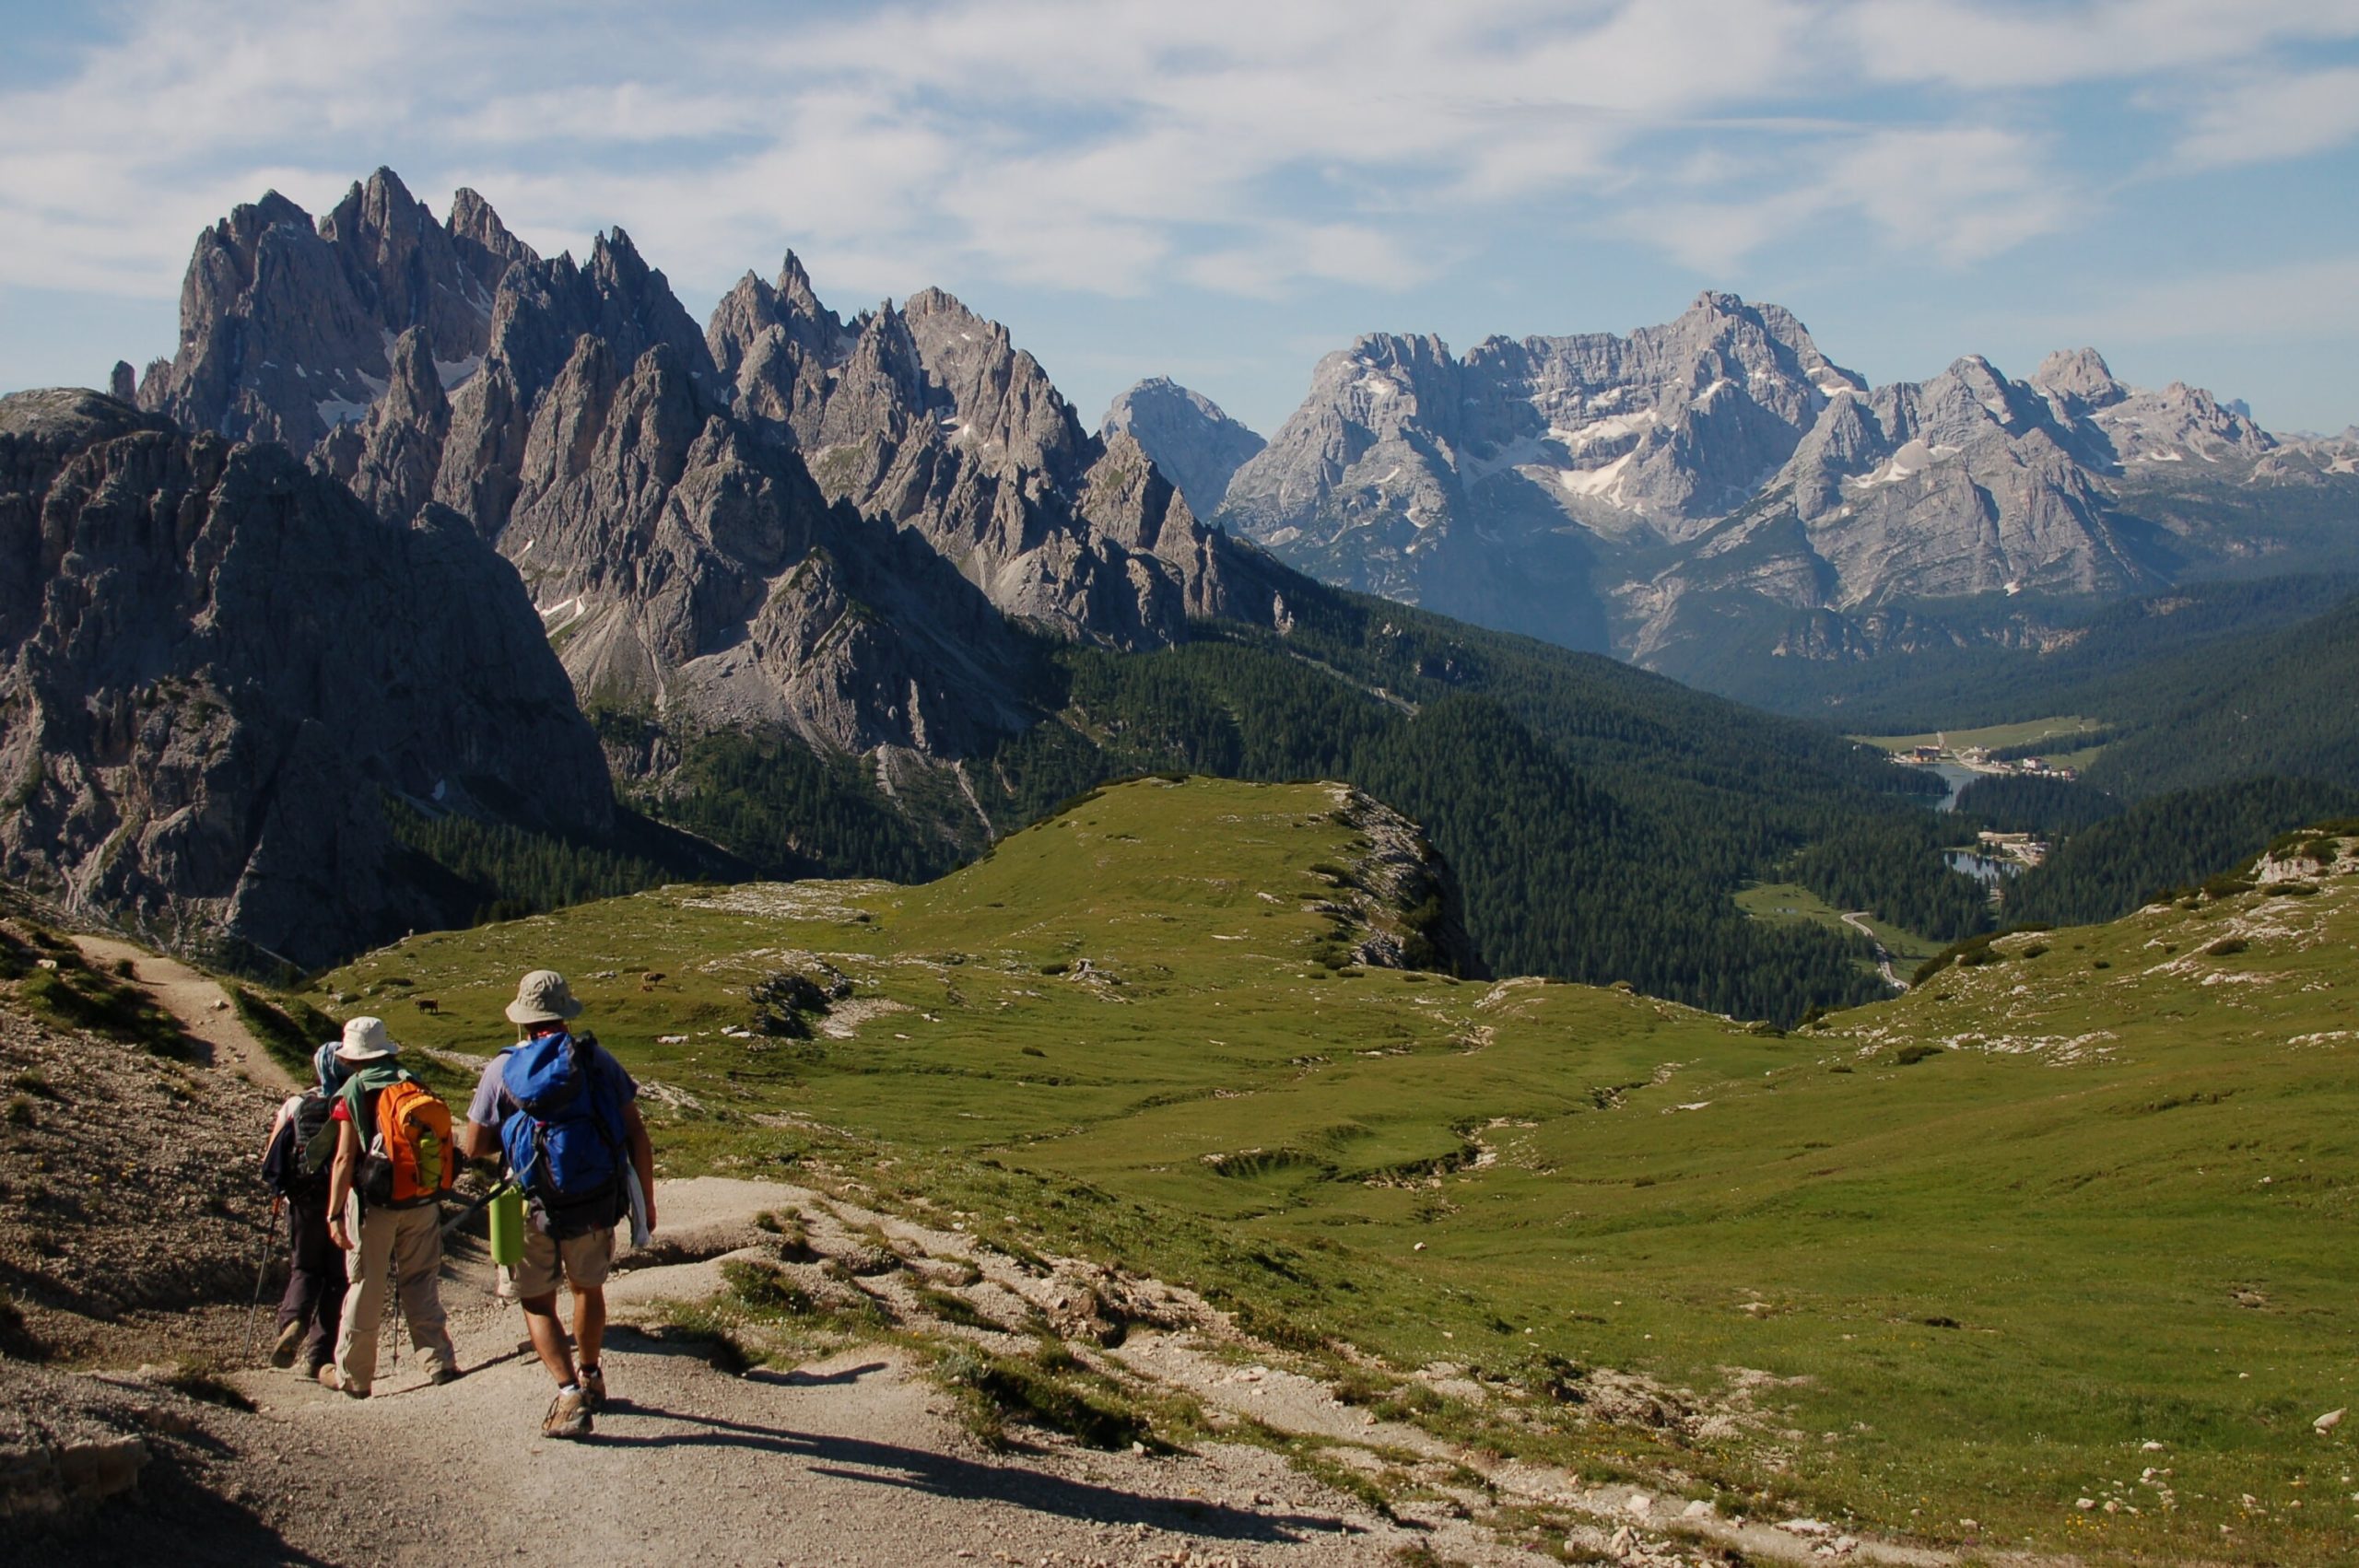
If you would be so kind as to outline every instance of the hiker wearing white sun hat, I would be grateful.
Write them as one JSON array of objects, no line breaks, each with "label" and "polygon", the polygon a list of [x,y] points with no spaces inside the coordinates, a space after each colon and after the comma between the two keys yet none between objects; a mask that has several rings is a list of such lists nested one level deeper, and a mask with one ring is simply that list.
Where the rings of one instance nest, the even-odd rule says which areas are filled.
[{"label": "hiker wearing white sun hat", "polygon": [[350,1071],[330,1116],[339,1128],[328,1203],[330,1240],[345,1251],[348,1281],[333,1362],[318,1372],[322,1384],[358,1398],[370,1394],[376,1372],[378,1334],[390,1272],[412,1338],[436,1383],[458,1376],[456,1357],[438,1293],[442,1257],[439,1202],[455,1168],[448,1108],[395,1061],[400,1050],[381,1019],[361,1015],[346,1021],[334,1058]]}]

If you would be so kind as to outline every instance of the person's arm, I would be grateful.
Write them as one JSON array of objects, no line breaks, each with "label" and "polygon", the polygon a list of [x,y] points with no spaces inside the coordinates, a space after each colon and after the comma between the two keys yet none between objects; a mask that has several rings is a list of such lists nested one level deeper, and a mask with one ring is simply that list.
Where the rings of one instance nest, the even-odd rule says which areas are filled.
[{"label": "person's arm", "polygon": [[498,1156],[503,1152],[499,1129],[468,1118],[454,1131],[454,1140],[463,1156],[470,1161]]},{"label": "person's arm", "polygon": [[500,1073],[505,1056],[504,1052],[485,1066],[470,1101],[464,1123],[454,1130],[454,1141],[464,1157],[471,1160],[497,1157],[504,1153],[500,1133],[503,1117],[501,1106]]},{"label": "person's arm", "polygon": [[638,1175],[643,1198],[648,1229],[651,1234],[657,1226],[656,1197],[651,1140],[635,1100],[625,1104],[623,1113],[631,1162]]},{"label": "person's arm", "polygon": [[339,1121],[338,1144],[330,1181],[328,1228],[331,1239],[340,1249],[352,1250],[357,1245],[356,1239],[347,1235],[344,1218],[348,1199],[353,1188],[360,1150],[358,1132],[354,1123],[347,1119]]}]

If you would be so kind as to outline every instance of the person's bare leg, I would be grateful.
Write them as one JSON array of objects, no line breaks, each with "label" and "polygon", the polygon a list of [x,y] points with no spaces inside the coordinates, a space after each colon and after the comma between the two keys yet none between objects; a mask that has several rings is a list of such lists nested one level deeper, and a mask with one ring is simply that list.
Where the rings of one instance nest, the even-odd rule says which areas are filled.
[{"label": "person's bare leg", "polygon": [[593,1366],[600,1365],[604,1332],[606,1325],[606,1312],[602,1287],[588,1290],[575,1289],[573,1293],[574,1307],[574,1334],[581,1363]]},{"label": "person's bare leg", "polygon": [[574,1385],[577,1381],[571,1352],[566,1336],[555,1314],[556,1293],[525,1299],[522,1304],[531,1340],[539,1358],[560,1387]]}]

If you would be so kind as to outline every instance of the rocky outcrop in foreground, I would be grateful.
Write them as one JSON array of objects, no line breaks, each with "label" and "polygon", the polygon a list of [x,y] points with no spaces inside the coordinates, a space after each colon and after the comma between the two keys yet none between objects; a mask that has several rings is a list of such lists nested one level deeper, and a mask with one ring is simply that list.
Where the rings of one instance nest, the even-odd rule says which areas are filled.
[{"label": "rocky outcrop in foreground", "polygon": [[390,524],[280,449],[187,433],[97,392],[54,391],[0,398],[0,767],[9,809],[0,819],[0,864],[11,881],[182,946],[227,932],[306,967],[445,918],[416,878],[397,873],[386,800],[405,797],[426,812],[465,809],[561,834],[604,835],[615,810],[601,754],[517,577],[456,513],[428,506],[406,525]]}]

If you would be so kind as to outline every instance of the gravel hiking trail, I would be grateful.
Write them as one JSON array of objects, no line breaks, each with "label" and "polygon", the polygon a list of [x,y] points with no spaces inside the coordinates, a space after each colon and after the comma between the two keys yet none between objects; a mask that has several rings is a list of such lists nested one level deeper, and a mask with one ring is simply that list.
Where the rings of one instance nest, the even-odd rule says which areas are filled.
[{"label": "gravel hiking trail", "polygon": [[[1508,1463],[1347,1406],[1182,1290],[1150,1281],[1124,1281],[1163,1320],[1108,1352],[1082,1334],[1065,1338],[1066,1352],[1154,1387],[1191,1396],[1253,1441],[1199,1440],[1179,1452],[1096,1450],[1028,1427],[996,1453],[971,1435],[948,1395],[925,1375],[912,1336],[1019,1352],[1108,1276],[1078,1259],[1013,1259],[968,1238],[785,1184],[707,1177],[659,1185],[663,1230],[609,1281],[608,1405],[587,1441],[543,1439],[538,1427],[553,1390],[474,1242],[455,1244],[442,1289],[464,1375],[433,1387],[389,1319],[375,1395],[355,1401],[285,1372],[248,1371],[226,1379],[251,1411],[187,1403],[196,1432],[139,1493],[43,1559],[67,1568],[149,1558],[191,1563],[688,1562],[800,1565],[982,1562],[1193,1568],[1225,1564],[1445,1562],[1502,1567],[1563,1562],[1560,1550],[1642,1568],[1826,1560],[1942,1568],[1954,1558],[1902,1543],[1803,1537],[1546,1469]],[[902,1329],[786,1367],[722,1371],[709,1341],[679,1331],[675,1305],[710,1299],[740,1259],[862,1293],[889,1309]],[[1323,1457],[1366,1477],[1407,1465],[1424,1484],[1389,1506],[1294,1469],[1270,1437],[1310,1439]],[[928,1316],[924,1298],[957,1280],[961,1299],[1001,1328]],[[803,1241],[785,1247],[766,1215],[797,1214]],[[1575,1521],[1535,1533],[1518,1508]]]},{"label": "gravel hiking trail", "polygon": [[[554,1391],[478,1243],[462,1232],[447,1251],[441,1290],[464,1376],[432,1387],[389,1304],[374,1395],[357,1401],[285,1371],[231,1371],[202,1402],[167,1364],[64,1378],[47,1402],[112,1403],[114,1429],[146,1432],[152,1458],[136,1491],[38,1546],[38,1561],[62,1568],[138,1562],[208,1564],[651,1563],[837,1565],[980,1562],[1180,1568],[1290,1563],[1451,1562],[1488,1568],[1586,1559],[1648,1568],[1846,1560],[1907,1568],[1948,1568],[1953,1555],[1902,1542],[1851,1539],[1809,1520],[1773,1525],[1489,1455],[1353,1407],[1187,1290],[1067,1258],[1010,1257],[967,1235],[784,1183],[710,1176],[658,1182],[661,1231],[618,1260],[609,1285],[608,1405],[586,1441],[544,1439],[539,1425]],[[1178,1449],[1096,1449],[1016,1420],[1000,1446],[986,1446],[925,1363],[946,1346],[1019,1357],[1046,1346],[1135,1392],[1195,1400],[1217,1434]],[[724,1295],[733,1262],[759,1270],[810,1300],[851,1298],[894,1330],[861,1334],[792,1364],[745,1365],[683,1315]],[[203,975],[111,939],[83,939],[93,962],[131,961],[136,980],[259,1085],[286,1082]],[[179,1336],[156,1324],[149,1350],[163,1363],[201,1337],[194,1316]],[[1415,1374],[1462,1396],[1485,1397],[1458,1371],[1438,1365]],[[1331,1480],[1295,1468],[1285,1446],[1315,1453]],[[1102,1334],[1107,1300],[1118,1300],[1127,1333]]]},{"label": "gravel hiking trail", "polygon": [[[651,1254],[683,1260],[617,1271],[610,1282],[609,1405],[587,1441],[545,1440],[538,1430],[552,1384],[524,1344],[520,1309],[493,1296],[490,1270],[472,1246],[453,1248],[442,1289],[464,1376],[430,1387],[389,1317],[375,1393],[356,1401],[280,1371],[234,1373],[227,1381],[255,1406],[250,1412],[199,1406],[204,1439],[170,1477],[47,1558],[61,1566],[133,1561],[151,1551],[175,1562],[877,1564],[976,1562],[1192,1565],[1387,1562],[1402,1548],[1447,1544],[1449,1558],[1489,1564],[1551,1561],[1500,1546],[1473,1524],[1387,1519],[1361,1502],[1297,1474],[1266,1447],[1215,1443],[1178,1455],[1095,1451],[1038,1433],[996,1454],[972,1438],[902,1345],[857,1346],[792,1370],[718,1371],[704,1346],[666,1333],[667,1303],[711,1294],[722,1258],[752,1254],[756,1217],[786,1205],[827,1212],[824,1196],[776,1184],[704,1178],[659,1186],[663,1229]],[[823,1246],[853,1245],[830,1211],[816,1229]],[[177,1501],[210,1520],[194,1528]]]},{"label": "gravel hiking trail", "polygon": [[88,964],[110,972],[124,962],[131,965],[129,976],[179,1021],[184,1030],[209,1047],[212,1066],[241,1071],[259,1087],[279,1093],[292,1093],[298,1086],[292,1077],[257,1041],[236,1012],[221,983],[177,960],[115,938],[76,933],[71,939]]}]

